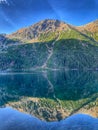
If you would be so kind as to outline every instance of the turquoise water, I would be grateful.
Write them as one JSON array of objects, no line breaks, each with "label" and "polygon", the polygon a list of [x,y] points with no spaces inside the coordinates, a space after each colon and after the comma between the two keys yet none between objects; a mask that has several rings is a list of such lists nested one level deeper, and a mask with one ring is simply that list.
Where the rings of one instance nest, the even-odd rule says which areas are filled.
[{"label": "turquoise water", "polygon": [[18,101],[22,98],[25,97],[29,97],[48,98],[53,99],[57,98],[61,100],[75,100],[84,99],[89,97],[89,98],[94,95],[96,95],[95,98],[97,98],[98,90],[98,72],[96,71],[88,71],[84,72],[74,71],[64,71],[60,70],[62,71],[44,71],[40,72],[24,73],[1,73],[0,76],[0,106],[2,106],[9,102],[9,101],[13,102],[14,101]]}]

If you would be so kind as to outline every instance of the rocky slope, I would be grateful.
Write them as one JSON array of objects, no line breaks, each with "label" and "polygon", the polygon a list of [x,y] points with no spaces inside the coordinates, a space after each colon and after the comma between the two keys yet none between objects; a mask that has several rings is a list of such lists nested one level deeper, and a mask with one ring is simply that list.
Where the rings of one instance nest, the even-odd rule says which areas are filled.
[{"label": "rocky slope", "polygon": [[98,41],[98,20],[95,21],[90,23],[89,23],[83,26],[78,27],[77,29],[82,32],[91,37],[95,39],[94,40]]},{"label": "rocky slope", "polygon": [[[51,41],[53,38],[54,40],[57,35],[58,37],[58,33],[61,31],[70,29],[69,28],[68,25],[63,22],[62,22],[58,20],[51,20],[45,19],[47,20],[44,20],[33,25],[29,27],[21,29],[14,33],[10,35],[7,36],[10,38],[16,38],[22,40],[24,42],[28,42],[26,43],[30,42],[31,43],[33,42],[48,41],[46,40]],[[47,38],[48,36],[48,40]]]},{"label": "rocky slope", "polygon": [[[9,44],[5,45],[7,46],[6,54],[5,52],[0,55],[0,70],[11,70],[11,71],[15,70],[19,71],[28,70],[41,69],[45,68],[45,69],[49,68],[58,69],[62,68],[65,69],[97,69],[98,67],[98,54],[97,31],[98,27],[97,26],[97,21],[90,23],[87,25],[79,27],[75,27],[66,23],[58,21],[59,20],[48,20],[48,19],[42,21],[27,28],[25,28],[21,29],[14,33],[9,35],[6,35],[6,40]],[[3,44],[3,46],[5,42],[1,40]],[[93,35],[90,34],[93,33]],[[25,45],[22,44],[24,43]],[[32,44],[27,44],[30,43]]]},{"label": "rocky slope", "polygon": [[[91,39],[98,41],[97,37],[98,29],[98,20],[95,21],[82,26],[77,27],[64,22],[57,20],[53,20],[47,19],[42,21],[41,21],[37,23],[26,28],[23,28],[14,33],[13,33],[9,35],[7,35],[9,39],[10,38],[19,39],[24,42],[30,42],[30,43],[43,41],[47,41],[47,40],[49,41],[56,38],[57,35],[58,37],[58,34],[62,33],[66,33],[66,37],[69,38],[71,37],[67,35],[67,33],[72,33],[72,31],[76,31],[74,33],[76,32],[85,37]],[[72,36],[73,38],[75,37],[73,36]],[[78,36],[77,39],[79,38]],[[48,40],[47,38],[48,36]]]}]

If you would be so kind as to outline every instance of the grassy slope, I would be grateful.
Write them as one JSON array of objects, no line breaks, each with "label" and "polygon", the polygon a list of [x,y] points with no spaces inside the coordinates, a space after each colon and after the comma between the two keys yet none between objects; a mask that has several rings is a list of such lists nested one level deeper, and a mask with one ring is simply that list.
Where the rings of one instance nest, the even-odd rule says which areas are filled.
[{"label": "grassy slope", "polygon": [[[53,51],[53,54],[49,59],[47,63],[47,66],[50,68],[56,68],[75,69],[94,69],[98,68],[98,49],[97,44],[87,37],[86,37],[82,35],[78,32],[74,30],[68,30],[70,31],[61,32],[58,37],[58,33],[54,33],[45,35],[43,35],[39,38],[41,42],[39,43],[35,43],[22,45],[12,46],[7,48],[9,49],[5,52],[7,53],[2,53],[2,55],[0,55],[0,69],[7,70],[5,69],[18,70],[22,70],[29,69],[37,67],[41,67],[45,62],[46,61],[49,54],[49,48],[51,49],[52,47]],[[53,41],[55,41],[55,45],[54,46],[52,45]],[[58,42],[54,40],[58,38]],[[50,39],[51,41],[48,40]],[[47,47],[48,45],[48,49]]]}]

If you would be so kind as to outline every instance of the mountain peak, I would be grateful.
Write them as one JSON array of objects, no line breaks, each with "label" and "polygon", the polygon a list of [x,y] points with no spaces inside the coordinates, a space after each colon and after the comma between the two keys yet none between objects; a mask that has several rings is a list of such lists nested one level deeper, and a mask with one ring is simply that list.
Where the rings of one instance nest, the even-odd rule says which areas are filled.
[{"label": "mountain peak", "polygon": [[61,22],[60,20],[56,19],[45,19],[40,21],[37,23],[43,22],[41,23],[46,22],[44,23],[51,22],[58,22],[56,21]]},{"label": "mountain peak", "polygon": [[53,24],[54,22],[55,26],[56,26],[60,24],[61,23],[65,24],[66,23],[59,20],[55,19],[47,19],[43,20],[37,23],[51,24]]},{"label": "mountain peak", "polygon": [[96,33],[98,32],[98,19],[96,20],[91,22],[83,26],[77,27],[82,31],[87,31],[93,33],[97,32]]},{"label": "mountain peak", "polygon": [[[45,39],[46,37],[46,40],[48,36],[50,40],[51,40],[55,39],[58,35],[58,33],[63,32],[65,32],[71,29],[77,29],[77,31],[84,33],[86,35],[88,35],[87,32],[89,32],[89,35],[90,37],[94,37],[94,39],[98,41],[97,34],[98,36],[97,31],[98,33],[98,20],[94,21],[83,26],[76,27],[72,25],[66,23],[55,19],[47,19],[43,20],[32,25],[26,28],[23,28],[14,33],[13,33],[10,35],[8,35],[8,38],[13,38],[21,40],[23,42],[30,42],[28,43],[39,42],[41,38]],[[94,36],[92,35],[95,34]]]},{"label": "mountain peak", "polygon": [[20,37],[20,41],[22,38],[22,40],[27,41],[33,39],[35,42],[35,39],[40,39],[38,38],[42,35],[40,34],[45,34],[58,32],[69,29],[69,26],[63,22],[58,20],[46,19],[44,20],[43,20],[26,28],[23,28],[12,34],[7,37],[13,38],[17,38],[19,39]]},{"label": "mountain peak", "polygon": [[43,20],[31,26],[31,27],[40,26],[43,31],[44,29],[44,31],[49,29],[53,29],[53,30],[61,26],[61,24],[64,24],[65,26],[65,23],[61,21],[57,20],[50,19],[46,19],[44,20]]},{"label": "mountain peak", "polygon": [[98,19],[97,19],[92,23],[98,24]]}]

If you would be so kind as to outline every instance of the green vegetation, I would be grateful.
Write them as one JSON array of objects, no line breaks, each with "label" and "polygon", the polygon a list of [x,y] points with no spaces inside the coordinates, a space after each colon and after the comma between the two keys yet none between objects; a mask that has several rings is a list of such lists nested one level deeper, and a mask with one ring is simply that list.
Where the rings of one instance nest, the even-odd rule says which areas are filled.
[{"label": "green vegetation", "polygon": [[72,39],[62,40],[64,39],[57,41],[54,47],[54,52],[51,58],[48,63],[48,67],[53,68],[57,68],[74,69],[96,69],[98,66],[98,47],[94,45],[89,44],[89,42],[81,40]]},{"label": "green vegetation", "polygon": [[47,49],[45,45],[40,43],[35,43],[37,44],[28,44],[22,45],[12,46],[7,49],[7,52],[1,55],[0,56],[0,66],[1,70],[12,69],[12,70],[16,70],[31,69],[33,67],[39,66],[43,65],[43,64],[45,61],[47,57],[48,53]]},{"label": "green vegetation", "polygon": [[[28,28],[18,31],[8,38],[4,36],[0,36],[0,71],[11,71],[11,72],[15,71],[19,72],[22,71],[26,71],[43,70],[45,74],[41,74],[30,76],[21,76],[17,75],[16,77],[12,76],[10,80],[7,76],[4,80],[0,76],[1,86],[0,91],[1,99],[0,106],[11,106],[22,111],[32,114],[48,121],[55,120],[60,120],[68,116],[81,110],[85,111],[89,111],[89,114],[91,108],[98,109],[98,83],[97,74],[85,73],[81,73],[80,71],[94,70],[98,70],[98,43],[94,40],[98,40],[98,33],[85,32],[81,32],[76,28],[60,22],[56,21],[47,20],[42,22]],[[46,70],[51,70],[56,69],[61,70],[56,72],[49,72]],[[65,71],[63,70],[80,70],[75,72]],[[19,39],[24,42],[22,45]],[[96,118],[98,115],[96,111]],[[36,40],[36,43],[32,42]]]},{"label": "green vegetation", "polygon": [[48,42],[56,39],[57,35],[57,33],[55,32],[51,32],[53,33],[49,33],[41,34],[39,38],[39,41],[44,42]]},{"label": "green vegetation", "polygon": [[70,30],[63,32],[65,31],[61,32],[60,37],[60,39],[75,39],[86,40],[88,39],[83,36],[78,32],[74,30],[70,29]]},{"label": "green vegetation", "polygon": [[[0,69],[3,70],[21,70],[21,71],[25,70],[29,70],[36,67],[41,68],[47,59],[49,55],[49,49],[53,48],[53,53],[51,57],[49,59],[47,63],[47,67],[56,69],[60,68],[69,69],[97,69],[98,67],[98,47],[89,43],[89,42],[84,40],[70,39],[64,39],[56,41],[54,47],[52,46],[53,41],[42,43],[28,44],[13,46],[8,47],[6,53],[2,53],[2,55],[0,55]],[[47,47],[48,45],[48,49]]]}]

